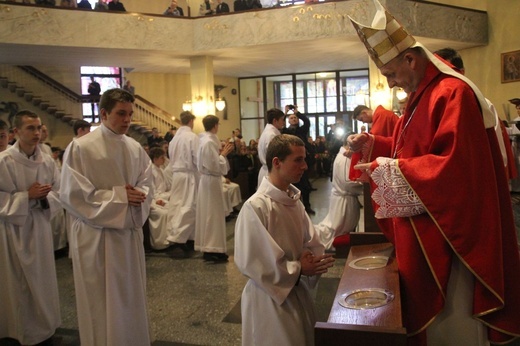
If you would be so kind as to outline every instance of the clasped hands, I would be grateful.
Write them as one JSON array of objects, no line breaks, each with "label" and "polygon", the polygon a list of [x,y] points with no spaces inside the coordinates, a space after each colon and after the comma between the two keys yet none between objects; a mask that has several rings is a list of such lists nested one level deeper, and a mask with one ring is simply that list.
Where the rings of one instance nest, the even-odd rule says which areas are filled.
[{"label": "clasped hands", "polygon": [[29,199],[40,200],[46,198],[48,194],[51,190],[52,189],[52,185],[48,184],[41,184],[37,182],[35,182],[29,187],[28,191],[28,195]]},{"label": "clasped hands", "polygon": [[136,189],[131,185],[126,183],[125,188],[127,193],[128,203],[129,205],[139,207],[146,199],[146,194]]},{"label": "clasped hands", "polygon": [[326,254],[315,256],[310,250],[305,250],[302,254],[300,258],[301,268],[301,275],[311,276],[326,273],[329,268],[333,266],[335,260],[332,256],[332,254]]}]

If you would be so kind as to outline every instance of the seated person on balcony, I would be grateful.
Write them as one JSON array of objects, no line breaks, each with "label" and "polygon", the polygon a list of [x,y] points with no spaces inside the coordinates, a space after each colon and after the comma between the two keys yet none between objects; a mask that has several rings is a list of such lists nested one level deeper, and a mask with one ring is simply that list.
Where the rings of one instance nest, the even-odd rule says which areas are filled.
[{"label": "seated person on balcony", "polygon": [[60,5],[60,7],[74,8],[78,7],[77,6],[76,0],[61,0]]},{"label": "seated person on balcony", "polygon": [[176,0],[172,0],[170,5],[163,14],[163,15],[168,16],[184,16],[183,9],[177,5],[177,1]]},{"label": "seated person on balcony", "polygon": [[230,11],[228,4],[224,2],[221,0],[217,0],[218,4],[216,8],[216,12],[217,14],[222,13],[229,13]]},{"label": "seated person on balcony", "polygon": [[211,4],[209,0],[204,0],[204,4],[203,2],[200,6],[199,13],[200,16],[210,15],[214,14],[214,10],[212,9],[211,8]]},{"label": "seated person on balcony", "polygon": [[126,10],[123,4],[118,0],[113,0],[108,3],[108,9],[111,11],[119,11],[126,12]]},{"label": "seated person on balcony", "polygon": [[258,0],[246,0],[246,8],[247,10],[254,9],[262,8],[263,7],[260,1]]},{"label": "seated person on balcony", "polygon": [[244,11],[247,10],[246,0],[235,0],[234,3],[234,12]]},{"label": "seated person on balcony", "polygon": [[77,5],[78,9],[79,8],[89,9],[92,10],[92,6],[89,2],[88,0],[81,0]]},{"label": "seated person on balcony", "polygon": [[35,4],[43,6],[51,6],[49,7],[55,6],[55,0],[35,0]]},{"label": "seated person on balcony", "polygon": [[106,0],[98,0],[98,1],[95,5],[94,10],[97,11],[108,11],[108,3],[107,5]]},{"label": "seated person on balcony", "polygon": [[168,206],[167,206],[170,195],[170,181],[172,180],[166,178],[162,167],[166,158],[166,154],[164,150],[158,147],[150,148],[150,158],[153,164],[152,169],[153,177],[154,195],[148,220],[149,220],[150,237],[151,247],[155,250],[161,250],[166,248],[170,245],[167,240],[168,232],[167,233],[168,217]]}]

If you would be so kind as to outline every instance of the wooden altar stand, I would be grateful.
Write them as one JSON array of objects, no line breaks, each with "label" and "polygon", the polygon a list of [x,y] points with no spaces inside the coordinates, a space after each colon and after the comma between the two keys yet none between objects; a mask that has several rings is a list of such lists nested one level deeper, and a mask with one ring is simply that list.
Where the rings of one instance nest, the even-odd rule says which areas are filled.
[{"label": "wooden altar stand", "polygon": [[[336,294],[327,322],[317,322],[315,326],[315,342],[317,346],[333,346],[337,345],[360,346],[395,346],[406,345],[406,329],[402,326],[401,303],[398,272],[396,260],[392,253],[386,267],[368,270],[356,269],[349,266],[350,262],[365,256],[389,255],[392,251],[392,244],[387,242],[382,233],[351,233],[351,248]],[[353,309],[342,306],[339,301],[344,298],[347,292],[370,288],[389,290],[394,294],[394,300],[381,307],[366,309]]]}]

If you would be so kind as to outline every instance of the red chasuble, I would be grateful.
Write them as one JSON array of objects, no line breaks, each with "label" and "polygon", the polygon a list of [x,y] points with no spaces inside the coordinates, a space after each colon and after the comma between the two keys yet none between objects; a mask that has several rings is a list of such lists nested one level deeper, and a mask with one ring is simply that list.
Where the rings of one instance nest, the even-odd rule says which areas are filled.
[{"label": "red chasuble", "polygon": [[381,106],[378,106],[373,113],[373,117],[372,126],[369,132],[372,134],[387,137],[392,137],[395,126],[399,118],[397,116],[394,112],[388,110]]},{"label": "red chasuble", "polygon": [[494,129],[485,129],[480,108],[473,91],[467,84],[459,79],[443,74],[430,63],[425,76],[416,92],[412,93],[404,116],[400,118],[395,130],[392,141],[376,136],[372,147],[364,159],[369,162],[379,157],[392,157],[396,152],[398,169],[424,205],[426,212],[416,216],[392,218],[385,226],[394,228],[385,232],[393,234],[403,293],[403,312],[406,327],[410,335],[416,335],[418,340],[424,340],[425,330],[432,319],[439,314],[444,305],[452,258],[456,255],[475,277],[473,316],[488,326],[488,337],[491,342],[503,342],[520,334],[520,261],[511,203],[504,167]]}]

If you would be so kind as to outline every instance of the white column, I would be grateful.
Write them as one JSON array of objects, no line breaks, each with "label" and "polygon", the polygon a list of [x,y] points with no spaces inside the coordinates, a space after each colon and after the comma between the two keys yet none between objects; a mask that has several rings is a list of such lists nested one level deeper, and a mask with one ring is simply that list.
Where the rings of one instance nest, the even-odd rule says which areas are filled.
[{"label": "white column", "polygon": [[214,76],[213,75],[213,62],[212,57],[206,56],[190,57],[191,88],[192,112],[196,117],[203,117],[209,114],[215,114]]}]

